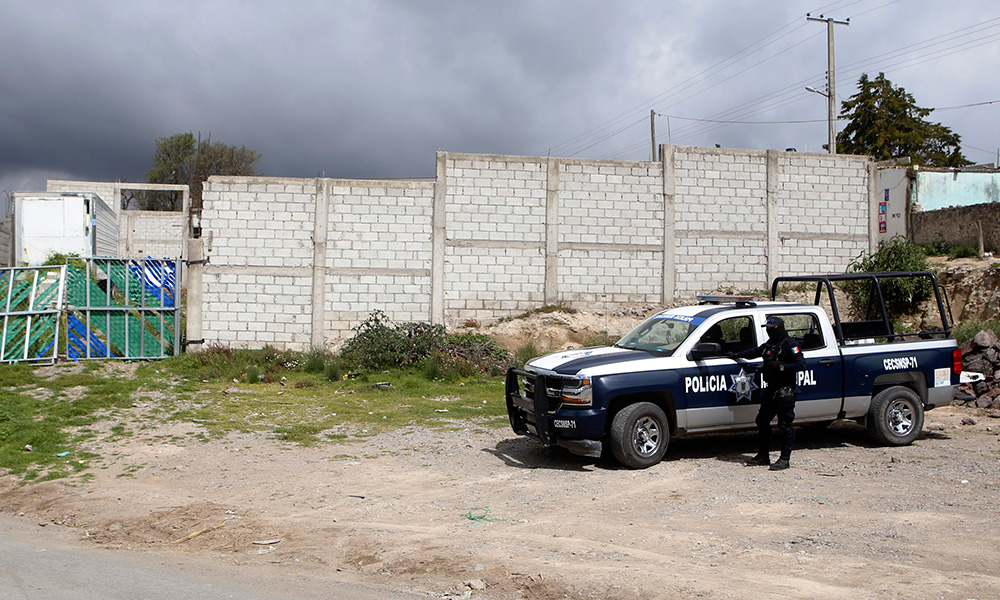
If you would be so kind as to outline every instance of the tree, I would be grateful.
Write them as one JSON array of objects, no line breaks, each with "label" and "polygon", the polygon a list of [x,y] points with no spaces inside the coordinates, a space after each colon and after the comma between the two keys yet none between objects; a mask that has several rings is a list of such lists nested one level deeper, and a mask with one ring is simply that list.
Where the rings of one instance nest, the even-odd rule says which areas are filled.
[{"label": "tree", "polygon": [[[152,157],[152,168],[145,174],[148,183],[189,184],[192,208],[202,208],[202,184],[212,175],[253,176],[259,174],[255,166],[260,157],[258,153],[243,146],[231,146],[220,142],[212,143],[210,137],[206,140],[196,139],[193,133],[189,132],[156,139],[156,152]],[[150,194],[143,204],[147,209],[169,204],[171,210],[178,210],[177,199],[165,200],[164,194]]]},{"label": "tree", "polygon": [[958,167],[971,164],[962,154],[960,147],[960,136],[941,124],[930,122],[924,119],[934,110],[917,106],[914,97],[902,88],[894,86],[881,72],[873,81],[865,74],[861,75],[858,86],[860,91],[843,102],[840,117],[849,119],[849,124],[837,135],[837,148],[839,152],[868,155],[878,160],[910,157],[913,164],[944,167]]}]

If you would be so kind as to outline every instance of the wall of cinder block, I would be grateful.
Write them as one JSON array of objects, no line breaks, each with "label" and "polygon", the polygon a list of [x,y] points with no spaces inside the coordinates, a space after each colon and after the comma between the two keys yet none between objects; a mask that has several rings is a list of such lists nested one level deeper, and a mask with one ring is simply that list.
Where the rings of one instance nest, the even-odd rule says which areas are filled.
[{"label": "wall of cinder block", "polygon": [[583,309],[635,304],[670,304],[710,290],[763,290],[774,276],[843,271],[852,258],[871,248],[871,163],[864,157],[662,146],[662,160],[654,162],[602,161],[558,158],[438,153],[435,178],[423,180],[360,180],[212,177],[205,187],[202,243],[209,262],[202,267],[203,342],[301,349],[329,344],[344,338],[373,311],[382,310],[393,321],[427,321],[453,325],[469,319],[488,322],[548,304],[563,304]]}]

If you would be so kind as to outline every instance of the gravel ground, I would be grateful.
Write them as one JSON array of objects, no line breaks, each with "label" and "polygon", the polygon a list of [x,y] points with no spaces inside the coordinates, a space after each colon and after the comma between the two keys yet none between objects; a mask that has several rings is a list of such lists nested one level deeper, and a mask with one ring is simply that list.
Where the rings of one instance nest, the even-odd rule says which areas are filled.
[{"label": "gravel ground", "polygon": [[217,442],[180,441],[196,424],[171,424],[100,449],[107,460],[92,479],[21,486],[12,477],[0,478],[0,511],[77,527],[83,541],[123,551],[196,553],[226,563],[271,568],[298,578],[325,577],[383,585],[437,597],[504,599],[607,598],[997,598],[1000,587],[1000,493],[1000,421],[959,406],[928,411],[923,436],[910,447],[887,448],[871,445],[862,426],[840,422],[823,431],[801,431],[791,470],[780,473],[741,465],[754,452],[754,434],[742,433],[674,439],[663,463],[643,471],[624,470],[611,459],[589,459],[538,446],[505,430],[458,423],[452,430],[405,429],[352,443],[306,448],[285,445],[260,436],[233,436]]}]

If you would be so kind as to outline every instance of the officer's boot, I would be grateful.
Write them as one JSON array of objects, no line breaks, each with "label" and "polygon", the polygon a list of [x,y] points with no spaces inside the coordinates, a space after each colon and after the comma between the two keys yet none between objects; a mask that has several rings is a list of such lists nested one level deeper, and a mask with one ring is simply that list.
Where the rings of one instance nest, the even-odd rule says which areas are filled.
[{"label": "officer's boot", "polygon": [[788,469],[790,465],[789,462],[789,456],[781,456],[772,464],[771,464],[769,468],[774,471]]},{"label": "officer's boot", "polygon": [[760,451],[756,455],[745,462],[745,466],[766,466],[771,464],[768,452]]}]

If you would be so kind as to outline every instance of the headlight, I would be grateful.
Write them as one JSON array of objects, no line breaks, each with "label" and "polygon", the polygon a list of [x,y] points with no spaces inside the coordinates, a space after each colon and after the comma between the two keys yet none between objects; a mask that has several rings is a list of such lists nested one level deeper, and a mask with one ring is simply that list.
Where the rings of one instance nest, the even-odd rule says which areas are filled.
[{"label": "headlight", "polygon": [[550,396],[560,397],[562,402],[573,405],[580,406],[590,406],[592,403],[592,390],[590,378],[576,378],[564,380],[564,385],[561,389],[549,389]]}]

